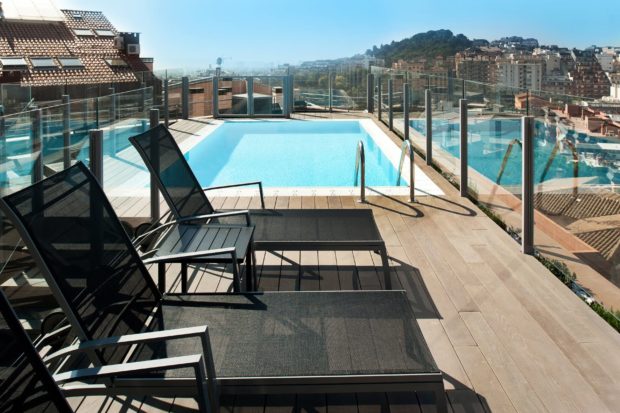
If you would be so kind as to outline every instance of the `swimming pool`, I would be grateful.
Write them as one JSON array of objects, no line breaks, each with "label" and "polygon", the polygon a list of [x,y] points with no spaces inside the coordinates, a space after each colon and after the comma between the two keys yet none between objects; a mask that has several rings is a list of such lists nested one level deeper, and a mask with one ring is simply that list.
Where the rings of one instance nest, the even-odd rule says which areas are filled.
[{"label": "swimming pool", "polygon": [[[400,149],[369,120],[353,121],[328,120],[322,121],[286,120],[269,121],[225,121],[186,152],[185,156],[202,186],[216,186],[234,183],[261,180],[266,188],[297,187],[354,187],[355,160],[358,141],[362,141],[365,149],[367,186],[384,187],[397,187],[398,175],[396,166]],[[402,187],[409,183],[404,178],[399,182]]]}]

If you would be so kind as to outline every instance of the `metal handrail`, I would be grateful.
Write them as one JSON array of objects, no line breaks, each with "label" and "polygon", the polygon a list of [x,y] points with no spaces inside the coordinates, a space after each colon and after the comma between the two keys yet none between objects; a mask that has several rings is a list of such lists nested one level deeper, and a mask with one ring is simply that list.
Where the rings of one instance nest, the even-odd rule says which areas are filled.
[{"label": "metal handrail", "polygon": [[361,166],[360,194],[360,198],[359,202],[364,203],[365,201],[365,155],[363,142],[360,140],[357,147],[355,169],[354,182],[354,186],[357,186],[359,172]]},{"label": "metal handrail", "polygon": [[396,185],[399,186],[400,184],[404,162],[407,153],[409,156],[409,163],[410,167],[409,180],[409,202],[415,202],[415,187],[414,180],[415,176],[414,161],[414,153],[413,148],[409,140],[404,140],[401,146],[401,154],[399,164],[397,181]]},{"label": "metal handrail", "polygon": [[522,148],[522,142],[518,139],[513,139],[509,144],[503,159],[498,175],[495,183],[499,185],[504,172],[507,165],[508,160],[511,153],[514,145],[517,144]]}]

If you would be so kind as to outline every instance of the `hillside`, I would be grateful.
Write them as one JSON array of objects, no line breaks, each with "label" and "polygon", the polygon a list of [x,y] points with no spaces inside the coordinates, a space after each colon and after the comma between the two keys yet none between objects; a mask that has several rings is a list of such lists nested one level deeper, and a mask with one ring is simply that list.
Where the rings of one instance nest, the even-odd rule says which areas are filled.
[{"label": "hillside", "polygon": [[374,46],[366,51],[366,54],[385,59],[386,65],[390,66],[392,62],[400,59],[409,60],[422,57],[429,58],[433,58],[438,55],[447,56],[453,56],[458,52],[472,46],[472,42],[463,34],[454,35],[450,30],[437,30],[417,34],[409,38],[398,41],[392,41],[389,45]]}]

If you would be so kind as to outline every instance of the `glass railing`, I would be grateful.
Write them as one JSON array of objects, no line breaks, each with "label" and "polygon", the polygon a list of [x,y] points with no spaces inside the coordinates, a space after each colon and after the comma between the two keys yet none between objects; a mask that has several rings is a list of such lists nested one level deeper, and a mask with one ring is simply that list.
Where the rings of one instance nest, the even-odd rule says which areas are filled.
[{"label": "glass railing", "polygon": [[[620,137],[612,119],[598,113],[597,107],[603,105],[591,99],[545,92],[535,92],[503,86],[408,72],[404,77],[411,88],[409,115],[410,140],[426,157],[426,113],[424,105],[424,92],[430,89],[432,97],[432,161],[456,183],[460,183],[460,99],[467,98],[467,190],[469,195],[500,218],[517,239],[522,235],[522,143],[523,137],[522,116],[533,116],[535,120],[534,137],[534,167],[535,245],[540,252],[548,252],[556,244],[579,257],[616,284],[620,285],[620,174]],[[387,79],[397,79],[400,73],[382,68],[372,68],[377,84],[381,84],[381,97],[374,91],[376,115],[378,102],[383,103],[381,121],[389,125]],[[404,125],[401,120],[401,100],[397,97],[393,100],[394,130],[404,136]],[[394,93],[399,87],[394,80]]]}]

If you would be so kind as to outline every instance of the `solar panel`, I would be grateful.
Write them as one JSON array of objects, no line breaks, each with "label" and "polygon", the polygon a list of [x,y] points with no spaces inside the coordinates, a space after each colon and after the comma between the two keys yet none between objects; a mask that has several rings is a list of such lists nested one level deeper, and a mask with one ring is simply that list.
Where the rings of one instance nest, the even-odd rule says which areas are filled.
[{"label": "solar panel", "polygon": [[73,32],[78,36],[94,36],[94,33],[89,29],[73,29]]},{"label": "solar panel", "polygon": [[113,37],[116,35],[111,30],[103,29],[96,29],[95,31],[98,36],[105,37]]},{"label": "solar panel", "polygon": [[38,69],[46,69],[57,68],[57,65],[52,58],[46,57],[42,57],[44,58],[30,58],[33,68]]},{"label": "solar panel", "polygon": [[80,58],[72,57],[60,57],[58,59],[61,65],[64,69],[69,69],[82,68],[85,66],[84,65]]}]

